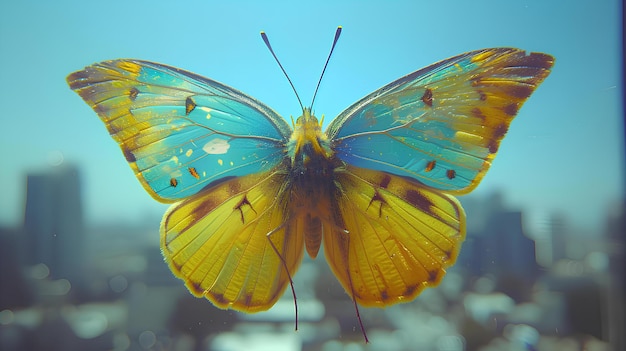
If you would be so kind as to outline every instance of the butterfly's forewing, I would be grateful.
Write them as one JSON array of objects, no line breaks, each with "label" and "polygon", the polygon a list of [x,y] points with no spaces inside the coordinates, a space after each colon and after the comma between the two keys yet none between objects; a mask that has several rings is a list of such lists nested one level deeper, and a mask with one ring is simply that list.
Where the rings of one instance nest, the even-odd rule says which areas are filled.
[{"label": "butterfly's forewing", "polygon": [[205,187],[226,179],[269,170],[282,161],[284,144],[290,135],[290,128],[283,119],[267,106],[244,94],[220,83],[179,69],[145,61],[131,60],[114,60],[95,64],[68,76],[68,83],[98,114],[107,127],[111,135],[119,144],[127,160],[145,189],[156,199],[163,202],[172,202],[195,194]]},{"label": "butterfly's forewing", "polygon": [[161,227],[161,245],[163,253],[172,271],[183,280],[194,295],[206,297],[219,307],[248,312],[254,312],[269,309],[281,295],[289,281],[288,273],[295,274],[303,254],[304,237],[284,221],[287,215],[284,186],[288,179],[286,172],[273,172],[263,174],[251,175],[229,180],[214,187],[211,192],[203,193],[172,206],[165,215]]},{"label": "butterfly's forewing", "polygon": [[465,235],[465,216],[462,208],[454,197],[437,192],[409,179],[376,171],[349,166],[336,172],[336,179],[340,186],[336,199],[333,223],[324,233],[324,248],[326,257],[335,274],[347,292],[359,303],[366,306],[381,306],[413,299],[424,287],[438,284],[445,273],[445,268],[454,263]]},{"label": "butterfly's forewing", "polygon": [[445,60],[396,80],[362,99],[344,111],[329,125],[327,133],[334,143],[334,149],[338,157],[349,164],[413,178],[428,186],[448,192],[460,194],[469,192],[476,187],[489,167],[511,122],[524,102],[549,73],[554,60],[550,55],[539,53],[527,53],[517,49],[497,48],[470,52]]}]

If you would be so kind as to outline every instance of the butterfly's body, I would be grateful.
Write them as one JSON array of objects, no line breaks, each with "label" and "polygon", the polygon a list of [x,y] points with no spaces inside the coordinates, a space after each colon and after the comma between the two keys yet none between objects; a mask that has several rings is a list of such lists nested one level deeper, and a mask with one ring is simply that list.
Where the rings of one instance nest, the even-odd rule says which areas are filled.
[{"label": "butterfly's body", "polygon": [[166,213],[161,224],[161,249],[174,274],[183,279],[192,294],[209,298],[216,306],[250,312],[266,310],[276,302],[297,270],[305,250],[314,258],[323,244],[326,260],[352,300],[366,306],[384,306],[413,299],[425,287],[436,285],[456,258],[465,235],[465,213],[453,194],[465,194],[476,187],[490,166],[509,125],[523,103],[549,73],[554,59],[549,55],[505,48],[474,51],[450,58],[398,79],[358,101],[334,119],[324,133],[308,107],[292,128],[274,111],[253,98],[222,84],[170,66],[135,60],[105,61],[69,75],[68,83],[97,112],[120,147],[144,188],[158,201],[174,203]]},{"label": "butterfly's body", "polygon": [[321,130],[321,126],[316,117],[312,115],[310,109],[304,109],[302,115],[298,118],[293,132],[287,147],[287,153],[291,162],[289,163],[289,180],[288,185],[290,214],[287,219],[292,218],[299,223],[295,227],[301,228],[307,252],[312,258],[316,257],[320,247],[322,238],[323,223],[330,224],[333,195],[336,191],[334,181],[334,171],[342,163],[334,157],[328,138]]}]

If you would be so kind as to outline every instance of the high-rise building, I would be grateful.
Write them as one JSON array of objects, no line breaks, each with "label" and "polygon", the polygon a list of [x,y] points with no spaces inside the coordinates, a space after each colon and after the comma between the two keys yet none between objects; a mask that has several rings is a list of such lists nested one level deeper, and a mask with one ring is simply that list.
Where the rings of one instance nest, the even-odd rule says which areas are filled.
[{"label": "high-rise building", "polygon": [[[498,275],[508,275],[512,274],[516,276],[534,278],[537,271],[535,251],[535,242],[526,236],[523,229],[522,212],[507,210],[503,204],[502,196],[497,193],[481,201],[473,198],[466,207],[468,222],[467,240],[463,245],[458,263],[472,274],[478,276],[488,273]],[[474,216],[475,209],[478,215],[476,219]]]},{"label": "high-rise building", "polygon": [[84,233],[80,178],[78,168],[71,166],[63,165],[46,172],[27,175],[26,203],[24,217],[24,228],[21,254],[22,262],[27,265],[44,264],[48,266],[51,279],[68,279],[73,286],[79,286],[83,284],[84,254]]},{"label": "high-rise building", "polygon": [[22,274],[18,258],[18,244],[17,240],[22,236],[22,232],[18,229],[6,228],[0,227],[0,311],[19,307],[25,307],[32,303],[33,298],[33,294],[30,287],[27,283]]},{"label": "high-rise building", "polygon": [[567,258],[567,241],[568,232],[566,224],[566,220],[564,216],[560,214],[546,214],[543,219],[536,233],[535,238],[537,242],[537,252],[536,250],[537,261],[540,266],[547,268],[554,266],[555,263],[562,259]]}]

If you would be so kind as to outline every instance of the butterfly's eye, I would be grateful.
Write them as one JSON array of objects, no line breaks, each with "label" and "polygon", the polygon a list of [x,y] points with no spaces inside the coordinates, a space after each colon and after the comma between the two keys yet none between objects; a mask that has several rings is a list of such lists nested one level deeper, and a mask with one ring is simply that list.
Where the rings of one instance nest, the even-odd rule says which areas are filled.
[{"label": "butterfly's eye", "polygon": [[304,116],[302,115],[296,119],[296,126],[300,126],[305,123],[304,120]]}]

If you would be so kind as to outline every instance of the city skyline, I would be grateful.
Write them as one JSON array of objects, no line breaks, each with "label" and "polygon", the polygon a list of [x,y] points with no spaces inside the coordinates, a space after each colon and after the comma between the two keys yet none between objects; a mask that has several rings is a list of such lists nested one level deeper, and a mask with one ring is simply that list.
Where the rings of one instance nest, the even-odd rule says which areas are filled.
[{"label": "city skyline", "polygon": [[[185,350],[206,350],[224,343],[235,349],[250,349],[254,345],[242,346],[250,337],[260,337],[270,344],[279,338],[291,339],[289,350],[314,349],[323,343],[360,341],[352,304],[323,259],[305,259],[301,268],[293,277],[300,310],[300,333],[293,332],[293,299],[288,291],[271,311],[251,315],[219,310],[205,300],[194,298],[170,272],[148,227],[118,223],[103,227],[78,229],[65,221],[82,223],[81,207],[76,206],[81,184],[80,173],[76,168],[67,167],[53,172],[29,174],[24,228],[14,232],[0,227],[1,269],[0,344],[9,348],[17,342],[34,350],[62,345],[64,349],[104,349],[113,342],[115,350],[139,350],[182,339],[196,346]],[[474,198],[465,205],[469,209],[479,209],[468,220],[467,239],[456,264],[449,269],[440,286],[427,289],[411,303],[380,309],[361,308],[363,319],[371,333],[372,349],[387,349],[390,341],[400,348],[403,342],[429,350],[443,338],[457,345],[454,351],[473,350],[486,345],[515,345],[519,340],[509,333],[516,328],[534,333],[532,339],[521,338],[541,351],[555,349],[546,345],[566,339],[573,343],[581,332],[587,341],[605,345],[620,332],[605,312],[606,305],[615,306],[621,294],[607,295],[607,277],[618,272],[606,260],[616,256],[610,249],[611,241],[621,230],[609,225],[601,243],[567,235],[568,225],[562,217],[554,216],[549,231],[551,262],[538,263],[537,242],[529,238],[522,224],[523,211],[506,206],[506,194],[495,194],[485,198]],[[27,314],[42,316],[36,324],[30,324],[31,335],[20,330]],[[22,250],[31,246],[33,238],[45,245],[38,250]],[[32,213],[57,213],[43,221]],[[276,330],[263,327],[269,323],[283,326]],[[429,318],[439,318],[439,323],[428,322]],[[607,224],[620,218],[607,218]],[[61,318],[50,312],[59,310]],[[399,333],[409,333],[398,340]]]}]

